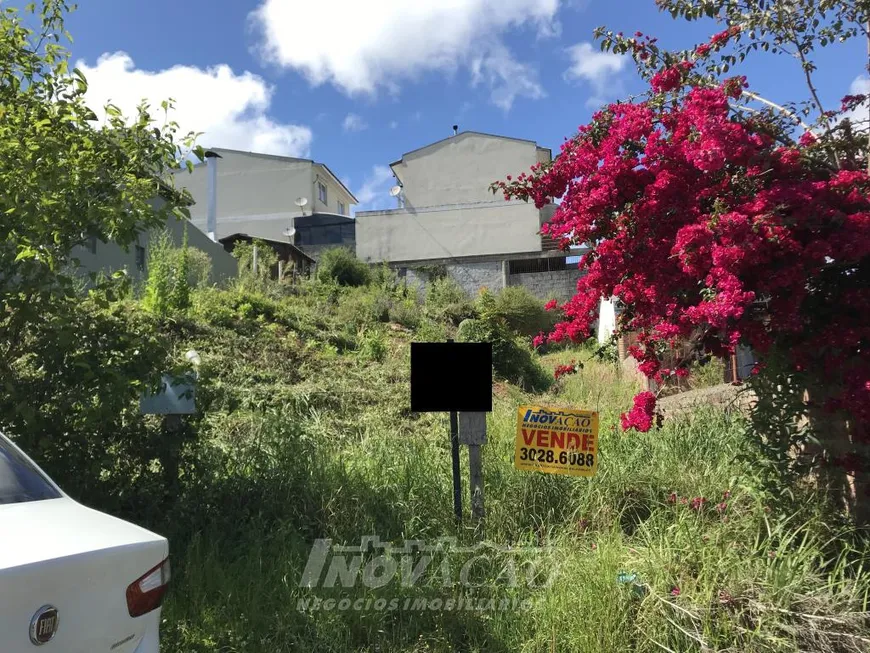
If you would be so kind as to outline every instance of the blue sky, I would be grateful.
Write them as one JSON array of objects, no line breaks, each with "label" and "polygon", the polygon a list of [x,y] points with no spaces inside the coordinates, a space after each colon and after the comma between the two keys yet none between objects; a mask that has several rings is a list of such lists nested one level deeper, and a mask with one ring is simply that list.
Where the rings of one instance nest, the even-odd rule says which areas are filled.
[{"label": "blue sky", "polygon": [[[657,36],[665,48],[689,47],[719,30],[714,22],[685,23],[658,11],[653,0],[394,0],[138,0],[89,0],[68,19],[73,56],[89,79],[94,107],[110,99],[129,112],[143,96],[155,103],[172,96],[178,104],[174,116],[184,130],[205,131],[200,144],[315,158],[329,165],[362,200],[357,210],[391,207],[389,164],[406,152],[450,135],[452,126],[530,139],[555,150],[604,101],[644,90],[631,61],[600,53],[591,38],[594,27],[601,25],[630,34],[638,30]],[[862,88],[866,47],[855,41],[821,53],[818,81],[821,98],[833,109],[850,89]],[[807,95],[798,66],[787,58],[759,55],[742,66],[753,89],[779,102]]]}]

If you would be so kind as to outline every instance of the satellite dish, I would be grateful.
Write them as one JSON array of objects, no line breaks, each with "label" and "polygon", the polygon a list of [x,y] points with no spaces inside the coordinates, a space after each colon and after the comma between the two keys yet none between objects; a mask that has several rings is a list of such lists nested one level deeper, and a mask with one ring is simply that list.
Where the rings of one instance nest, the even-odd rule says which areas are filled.
[{"label": "satellite dish", "polygon": [[295,200],[295,205],[301,208],[307,205],[308,201],[309,200],[305,197],[300,197]]},{"label": "satellite dish", "polygon": [[396,197],[400,195],[402,191],[402,187],[399,185],[394,185],[390,190],[390,194],[392,197]]},{"label": "satellite dish", "polygon": [[296,231],[296,229],[291,227],[283,231],[283,235],[289,238],[291,238],[295,235]]}]

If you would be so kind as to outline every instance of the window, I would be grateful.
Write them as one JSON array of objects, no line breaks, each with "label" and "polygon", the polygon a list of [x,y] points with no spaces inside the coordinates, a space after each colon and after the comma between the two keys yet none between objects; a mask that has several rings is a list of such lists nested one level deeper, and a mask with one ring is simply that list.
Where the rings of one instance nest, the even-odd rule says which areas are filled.
[{"label": "window", "polygon": [[340,225],[327,225],[323,227],[323,242],[326,244],[340,244],[342,241]]},{"label": "window", "polygon": [[338,204],[338,213],[341,215],[345,215],[346,206],[343,202],[339,201]]},{"label": "window", "polygon": [[327,197],[327,188],[325,184],[318,182],[318,196],[320,201],[324,204],[328,204]]},{"label": "window", "polygon": [[9,441],[0,434],[0,504],[18,503],[58,498],[62,496],[48,481],[46,477]]},{"label": "window", "polygon": [[509,274],[522,274],[563,271],[568,269],[565,257],[547,257],[533,259],[515,260],[509,261]]},{"label": "window", "polygon": [[135,262],[137,270],[141,272],[145,272],[146,262],[146,252],[145,248],[139,245],[135,245]]}]

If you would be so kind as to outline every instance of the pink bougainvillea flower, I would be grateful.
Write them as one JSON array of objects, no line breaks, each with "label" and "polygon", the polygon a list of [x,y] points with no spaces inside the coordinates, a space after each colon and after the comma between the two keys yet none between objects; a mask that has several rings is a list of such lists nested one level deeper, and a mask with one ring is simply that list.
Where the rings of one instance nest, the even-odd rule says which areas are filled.
[{"label": "pink bougainvillea flower", "polygon": [[652,392],[646,391],[635,396],[634,401],[634,405],[630,412],[621,414],[621,423],[623,430],[635,429],[641,432],[648,432],[652,426],[655,417],[656,397]]}]

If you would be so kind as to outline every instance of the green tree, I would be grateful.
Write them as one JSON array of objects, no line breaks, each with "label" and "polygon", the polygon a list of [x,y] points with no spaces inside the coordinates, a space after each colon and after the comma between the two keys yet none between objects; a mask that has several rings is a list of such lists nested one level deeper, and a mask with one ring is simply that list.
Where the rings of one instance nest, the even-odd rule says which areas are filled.
[{"label": "green tree", "polygon": [[[44,0],[38,7],[32,4],[23,11],[4,5],[0,9],[0,252],[0,375],[11,392],[13,362],[25,351],[28,328],[52,315],[62,315],[76,299],[73,249],[93,237],[128,247],[142,231],[165,223],[170,216],[188,217],[189,194],[171,187],[171,171],[181,166],[180,148],[192,148],[194,135],[179,137],[178,125],[165,119],[157,125],[148,105],[143,103],[129,120],[114,105],[105,106],[106,118],[101,123],[86,102],[87,81],[79,69],[70,69],[64,18],[71,7],[62,0]],[[171,107],[169,100],[160,106],[165,115]]]}]

